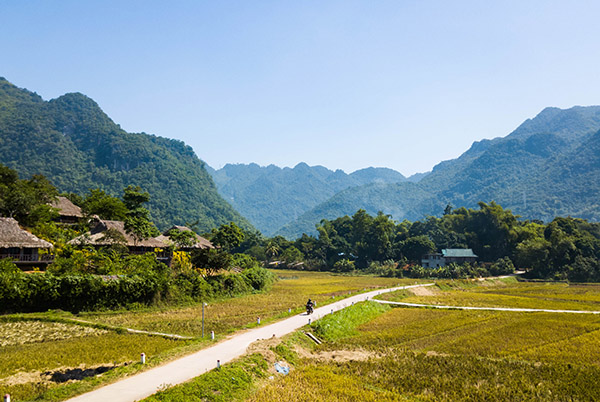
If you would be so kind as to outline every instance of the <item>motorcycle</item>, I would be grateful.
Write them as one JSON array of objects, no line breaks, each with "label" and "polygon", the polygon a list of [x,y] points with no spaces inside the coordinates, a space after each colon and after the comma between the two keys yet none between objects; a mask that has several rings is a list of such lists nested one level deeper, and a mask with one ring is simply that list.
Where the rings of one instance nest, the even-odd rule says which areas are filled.
[{"label": "motorcycle", "polygon": [[306,306],[307,314],[308,315],[309,315],[313,313],[314,309],[312,305],[308,305]]}]

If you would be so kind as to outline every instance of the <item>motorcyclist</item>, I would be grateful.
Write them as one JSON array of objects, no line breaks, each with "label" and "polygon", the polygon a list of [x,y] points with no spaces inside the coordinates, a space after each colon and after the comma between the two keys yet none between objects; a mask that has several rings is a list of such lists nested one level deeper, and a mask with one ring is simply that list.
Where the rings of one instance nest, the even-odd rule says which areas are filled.
[{"label": "motorcyclist", "polygon": [[307,314],[312,314],[314,306],[314,302],[309,298],[307,303],[306,304]]}]

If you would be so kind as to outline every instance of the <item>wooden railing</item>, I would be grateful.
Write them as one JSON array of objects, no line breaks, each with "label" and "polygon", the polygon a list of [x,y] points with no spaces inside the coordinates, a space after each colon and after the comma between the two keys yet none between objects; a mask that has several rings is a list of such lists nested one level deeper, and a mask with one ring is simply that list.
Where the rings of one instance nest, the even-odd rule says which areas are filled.
[{"label": "wooden railing", "polygon": [[4,259],[6,258],[10,259],[14,262],[52,262],[54,259],[54,255],[48,254],[37,255],[31,254],[32,255],[20,254],[0,254],[0,259]]}]

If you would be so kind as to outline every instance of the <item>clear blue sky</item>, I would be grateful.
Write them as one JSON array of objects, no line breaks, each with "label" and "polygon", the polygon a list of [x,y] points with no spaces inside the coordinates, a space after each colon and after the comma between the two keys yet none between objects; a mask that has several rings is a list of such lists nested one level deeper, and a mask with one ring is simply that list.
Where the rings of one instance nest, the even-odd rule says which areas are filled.
[{"label": "clear blue sky", "polygon": [[227,163],[253,163],[292,166],[302,161],[350,171],[369,166],[391,167],[406,175],[431,169],[439,161],[457,157],[476,140],[503,136],[547,106],[600,105],[600,1],[370,1],[90,1],[40,1],[0,0],[0,76],[49,100],[67,92],[81,92],[93,98],[123,129],[180,139],[192,146],[200,157],[216,169]]}]

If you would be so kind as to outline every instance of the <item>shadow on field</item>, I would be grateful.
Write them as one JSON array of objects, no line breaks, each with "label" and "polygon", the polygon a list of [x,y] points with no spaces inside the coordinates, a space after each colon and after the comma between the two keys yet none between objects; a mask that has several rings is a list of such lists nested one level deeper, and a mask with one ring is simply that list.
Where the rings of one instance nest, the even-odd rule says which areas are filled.
[{"label": "shadow on field", "polygon": [[62,383],[66,382],[70,380],[81,380],[88,377],[92,377],[106,372],[118,367],[119,366],[99,366],[99,367],[84,369],[78,368],[55,371],[49,371],[42,374],[48,376],[49,381],[57,383]]}]

